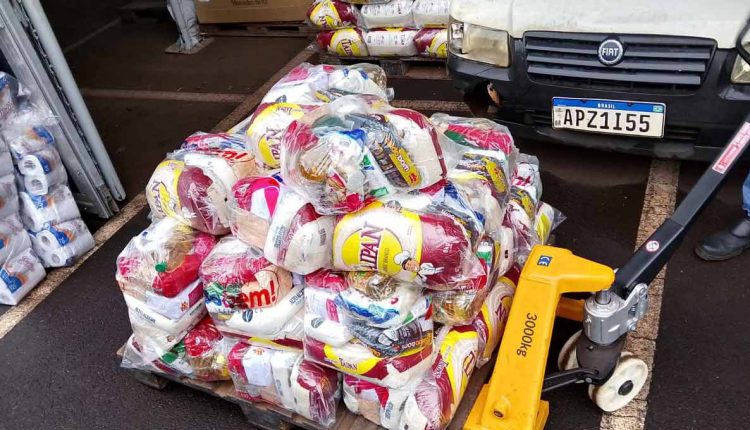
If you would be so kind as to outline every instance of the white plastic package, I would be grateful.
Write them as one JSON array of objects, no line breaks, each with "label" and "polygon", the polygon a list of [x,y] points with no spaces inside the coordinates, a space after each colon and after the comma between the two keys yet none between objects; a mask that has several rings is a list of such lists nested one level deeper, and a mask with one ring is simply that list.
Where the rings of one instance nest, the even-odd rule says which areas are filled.
[{"label": "white plastic package", "polygon": [[200,321],[206,313],[206,306],[201,302],[194,304],[192,308],[181,317],[177,319],[168,318],[151,308],[142,301],[125,293],[124,298],[127,306],[132,329],[138,343],[153,352],[151,359],[155,359],[168,351],[175,345],[184,338],[188,331]]},{"label": "white plastic package", "polygon": [[93,248],[95,244],[94,239],[84,222],[79,218],[73,220],[67,221],[47,227],[37,232],[31,232],[34,249],[46,267],[59,267],[68,266],[74,263],[74,261]]},{"label": "white plastic package", "polygon": [[242,397],[250,401],[262,401],[281,406],[323,426],[330,426],[335,422],[337,405],[341,395],[339,375],[332,370],[304,360],[300,351],[292,349],[280,349],[266,345],[237,343],[229,354],[229,370],[237,392]]},{"label": "white plastic package", "polygon": [[354,336],[347,327],[347,313],[336,304],[338,292],[347,287],[343,273],[321,270],[305,276],[305,303],[304,330],[305,336],[319,341],[329,345],[340,347],[352,340]]},{"label": "white plastic package", "polygon": [[[284,103],[291,103],[309,108],[313,106],[319,106],[344,95],[350,94],[368,95],[385,100],[391,95],[387,86],[387,78],[383,69],[376,65],[363,63],[346,66],[322,65],[313,65],[309,63],[302,63],[293,69],[273,86],[262,100],[261,104]],[[250,123],[244,121],[231,129],[236,133],[246,133]]]},{"label": "white plastic package", "polygon": [[21,205],[21,215],[25,226],[33,231],[40,231],[46,227],[67,221],[80,218],[80,213],[71,191],[66,185],[58,185],[50,190],[48,194],[38,196],[23,192],[19,193]]},{"label": "white plastic package", "polygon": [[448,26],[451,0],[415,0],[413,15],[415,23],[418,27],[423,28],[427,27],[432,28],[444,28]]},{"label": "white plastic package", "polygon": [[392,27],[408,27],[413,26],[413,19],[412,12],[414,5],[414,0],[394,0],[387,3],[367,5],[363,6],[361,12],[364,27],[370,29]]},{"label": "white plastic package", "polygon": [[470,327],[458,327],[452,328],[445,325],[438,334],[439,344],[439,349],[431,370],[417,386],[414,393],[406,400],[399,427],[403,430],[437,430],[447,428],[464,394],[470,378],[475,368],[478,343],[478,334]]},{"label": "white plastic package", "polygon": [[19,170],[23,176],[23,182],[24,188],[29,194],[36,195],[43,195],[48,193],[54,186],[62,184],[67,184],[67,173],[54,147],[50,147],[39,152],[27,155],[21,158],[18,164]]},{"label": "white plastic package", "polygon": [[335,216],[322,216],[317,213],[311,204],[298,194],[288,190],[284,190],[277,204],[276,210],[271,222],[265,244],[264,253],[267,259],[277,265],[299,274],[305,275],[320,269],[331,266],[333,233],[335,221]]},{"label": "white plastic package", "polygon": [[380,29],[367,31],[363,38],[370,56],[378,57],[410,57],[417,55],[417,48],[413,40],[417,34],[417,30],[413,30],[401,28],[390,28],[388,29]]},{"label": "white plastic package", "polygon": [[14,174],[10,174],[5,176],[0,177],[0,219],[9,217],[19,212],[19,197],[16,185]]},{"label": "white plastic package", "polygon": [[7,259],[0,268],[0,303],[8,305],[17,305],[46,275],[45,269],[32,250],[29,248],[14,256]]},{"label": "white plastic package", "polygon": [[325,215],[348,213],[363,208],[368,202],[402,191],[421,189],[435,184],[445,177],[447,170],[438,136],[426,117],[413,110],[392,108],[381,102],[375,103],[360,96],[346,96],[316,110],[289,125],[282,141],[281,172],[286,185],[310,200],[318,212]]},{"label": "white plastic package", "polygon": [[195,229],[216,235],[229,233],[228,211],[226,200],[233,186],[240,178],[257,174],[258,170],[254,156],[247,148],[243,136],[222,133],[222,134],[195,133],[184,141],[181,149],[168,155],[166,160],[159,164],[152,175],[146,187],[146,196],[154,218],[172,217]]},{"label": "white plastic package", "polygon": [[344,403],[351,412],[362,416],[366,419],[386,429],[391,430],[397,429],[401,418],[405,402],[421,381],[421,376],[415,378],[407,383],[403,388],[388,388],[348,375],[344,375],[343,382]]},{"label": "white plastic package", "polygon": [[230,212],[229,217],[229,223],[233,235],[247,244],[263,249],[269,230],[271,219],[276,210],[281,191],[281,181],[275,177],[270,176],[254,177],[250,176],[239,180],[232,188],[232,192],[227,203]]},{"label": "white plastic package", "polygon": [[404,386],[412,379],[424,373],[431,366],[433,348],[431,344],[426,348],[415,350],[393,357],[381,357],[375,354],[367,347],[357,342],[352,341],[338,348],[310,338],[305,338],[304,345],[306,359],[331,367],[343,373],[355,376],[373,383],[390,388],[399,388]]}]

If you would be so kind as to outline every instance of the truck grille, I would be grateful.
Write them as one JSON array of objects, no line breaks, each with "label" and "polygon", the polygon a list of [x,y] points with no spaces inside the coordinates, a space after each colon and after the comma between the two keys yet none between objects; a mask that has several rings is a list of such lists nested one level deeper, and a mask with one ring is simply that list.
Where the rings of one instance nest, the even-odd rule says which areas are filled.
[{"label": "truck grille", "polygon": [[625,35],[617,37],[625,47],[623,61],[613,66],[606,66],[598,61],[598,45],[609,36],[604,34],[540,32],[527,32],[524,37],[528,76],[535,81],[559,84],[557,85],[635,89],[695,90],[701,85],[707,72],[716,46],[715,42],[709,39],[681,37]]}]

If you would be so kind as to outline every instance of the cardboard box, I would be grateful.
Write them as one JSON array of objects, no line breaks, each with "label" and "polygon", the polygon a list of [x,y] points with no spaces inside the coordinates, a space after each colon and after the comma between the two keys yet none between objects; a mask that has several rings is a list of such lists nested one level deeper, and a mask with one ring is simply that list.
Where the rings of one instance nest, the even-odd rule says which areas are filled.
[{"label": "cardboard box", "polygon": [[204,24],[217,23],[271,22],[302,21],[306,18],[306,13],[311,4],[311,0],[195,0],[196,9],[199,22]]}]

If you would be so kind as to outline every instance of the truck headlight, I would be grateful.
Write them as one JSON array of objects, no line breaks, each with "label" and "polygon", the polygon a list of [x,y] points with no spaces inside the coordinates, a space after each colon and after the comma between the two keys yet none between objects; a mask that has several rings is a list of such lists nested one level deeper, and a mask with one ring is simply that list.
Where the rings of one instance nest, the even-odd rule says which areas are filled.
[{"label": "truck headlight", "polygon": [[505,31],[495,30],[480,26],[463,22],[452,20],[450,24],[449,39],[449,50],[454,54],[467,59],[489,64],[493,64],[500,67],[508,67],[510,63],[509,50],[509,34]]},{"label": "truck headlight", "polygon": [[[730,78],[732,83],[739,84],[750,84],[750,65],[738,54],[731,72]],[[750,44],[746,44],[745,47],[746,49],[750,49]]]}]

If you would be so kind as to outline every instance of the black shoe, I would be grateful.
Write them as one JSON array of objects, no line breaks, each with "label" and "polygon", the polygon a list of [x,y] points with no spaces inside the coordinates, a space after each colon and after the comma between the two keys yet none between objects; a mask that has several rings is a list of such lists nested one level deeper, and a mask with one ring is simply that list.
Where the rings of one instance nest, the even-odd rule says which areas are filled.
[{"label": "black shoe", "polygon": [[745,250],[750,248],[750,218],[745,217],[731,228],[711,235],[704,239],[695,249],[696,254],[702,259],[708,261],[722,261],[730,259],[740,255]]}]

